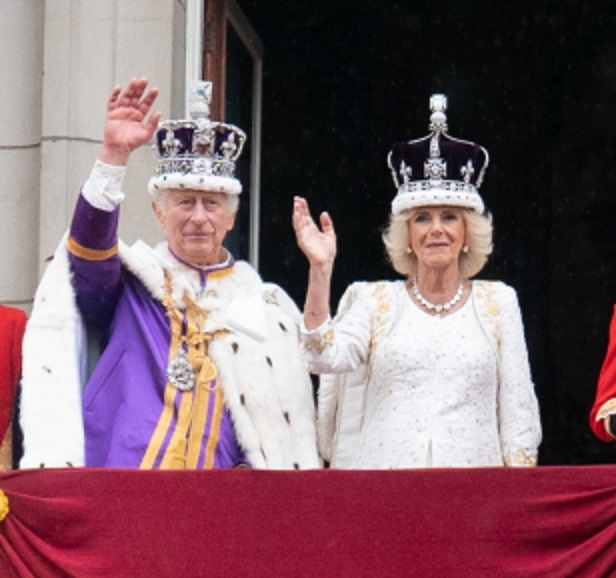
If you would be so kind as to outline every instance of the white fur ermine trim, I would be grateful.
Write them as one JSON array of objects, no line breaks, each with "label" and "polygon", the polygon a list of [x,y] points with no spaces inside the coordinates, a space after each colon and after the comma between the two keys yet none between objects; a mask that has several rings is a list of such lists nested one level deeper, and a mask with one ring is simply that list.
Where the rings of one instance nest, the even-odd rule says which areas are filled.
[{"label": "white fur ermine trim", "polygon": [[183,189],[200,190],[235,195],[241,194],[242,189],[242,185],[237,179],[227,177],[208,175],[172,173],[168,173],[151,177],[148,184],[148,191],[152,197],[156,197],[159,192],[163,190],[174,189]]},{"label": "white fur ermine trim", "polygon": [[238,439],[252,465],[257,468],[278,469],[306,469],[322,467],[316,449],[316,431],[314,403],[310,379],[298,347],[298,327],[280,305],[277,299],[270,294],[266,304],[268,325],[268,340],[262,343],[238,333],[231,334],[210,344],[210,355],[217,365],[225,395],[225,402],[230,411]]},{"label": "white fur ermine trim", "polygon": [[74,294],[71,286],[65,236],[56,251],[43,276],[35,296],[33,310],[26,327],[23,345],[23,360],[20,420],[24,436],[24,454],[20,464],[21,468],[84,466],[84,435],[81,408],[80,368],[84,365],[80,353],[85,337],[85,330],[75,305]]},{"label": "white fur ermine trim", "polygon": [[483,201],[479,193],[459,192],[454,192],[444,189],[433,188],[423,191],[403,192],[396,195],[392,202],[392,214],[396,215],[405,210],[426,206],[448,206],[471,209],[482,215],[485,209]]}]

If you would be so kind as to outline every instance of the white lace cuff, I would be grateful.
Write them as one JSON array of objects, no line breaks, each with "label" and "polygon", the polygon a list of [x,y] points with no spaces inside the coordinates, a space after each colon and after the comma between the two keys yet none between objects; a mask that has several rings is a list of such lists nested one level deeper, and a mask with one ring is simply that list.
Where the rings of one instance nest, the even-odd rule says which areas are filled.
[{"label": "white lace cuff", "polygon": [[123,200],[125,196],[121,189],[126,171],[126,166],[110,165],[96,160],[90,176],[83,186],[82,193],[85,199],[93,206],[101,210],[110,212],[116,209]]}]

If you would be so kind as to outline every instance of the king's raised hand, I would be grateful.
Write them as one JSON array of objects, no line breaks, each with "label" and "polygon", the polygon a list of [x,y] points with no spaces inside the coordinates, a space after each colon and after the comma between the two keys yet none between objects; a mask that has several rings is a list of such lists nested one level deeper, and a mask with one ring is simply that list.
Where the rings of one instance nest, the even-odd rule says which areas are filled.
[{"label": "king's raised hand", "polygon": [[116,86],[109,96],[103,136],[103,144],[98,158],[103,162],[115,165],[126,165],[130,155],[134,150],[149,142],[156,130],[161,116],[160,112],[151,112],[152,106],[158,95],[158,88],[148,88],[148,78],[137,79],[133,78],[126,87]]}]

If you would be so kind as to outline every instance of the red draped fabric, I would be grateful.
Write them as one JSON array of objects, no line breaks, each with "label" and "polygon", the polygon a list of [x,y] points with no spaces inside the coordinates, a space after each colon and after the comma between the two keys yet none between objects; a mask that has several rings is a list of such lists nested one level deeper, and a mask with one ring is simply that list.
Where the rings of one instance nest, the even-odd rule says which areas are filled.
[{"label": "red draped fabric", "polygon": [[211,471],[143,471],[80,469],[19,471],[0,474],[0,488],[8,498],[10,511],[0,526],[0,577],[194,577],[198,576],[303,577],[325,576],[510,577],[607,577],[616,575],[616,466],[544,467],[527,469],[439,469],[377,472],[339,471],[270,472],[249,470]]}]

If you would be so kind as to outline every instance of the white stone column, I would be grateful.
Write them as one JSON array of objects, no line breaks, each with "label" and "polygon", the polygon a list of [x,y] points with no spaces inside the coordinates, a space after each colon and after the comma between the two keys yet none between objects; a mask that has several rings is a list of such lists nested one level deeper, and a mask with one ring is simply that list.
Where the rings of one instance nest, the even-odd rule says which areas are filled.
[{"label": "white stone column", "polygon": [[28,309],[37,280],[37,266],[39,234],[39,191],[41,128],[41,92],[43,68],[43,23],[44,3],[39,0],[0,0],[0,49],[2,53],[0,60],[0,302]]},{"label": "white stone column", "polygon": [[[184,97],[185,3],[179,0],[47,0],[45,12],[45,72],[43,92],[43,136],[41,182],[41,230],[39,250],[42,257],[51,253],[70,224],[70,218],[80,187],[89,174],[100,145],[107,97],[116,84],[124,85],[133,77],[146,76],[161,92],[155,108],[168,118],[171,113],[182,114]],[[123,240],[130,243],[140,237],[151,243],[162,237],[153,218],[147,193],[147,181],[155,166],[156,156],[149,146],[132,155],[124,187],[126,198],[121,211],[120,234]]]}]

